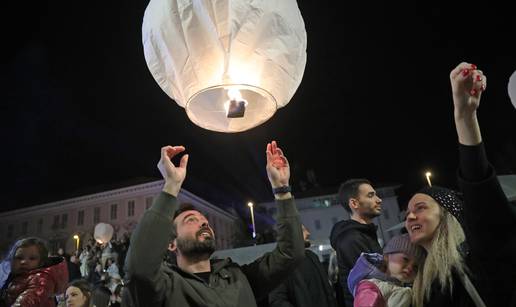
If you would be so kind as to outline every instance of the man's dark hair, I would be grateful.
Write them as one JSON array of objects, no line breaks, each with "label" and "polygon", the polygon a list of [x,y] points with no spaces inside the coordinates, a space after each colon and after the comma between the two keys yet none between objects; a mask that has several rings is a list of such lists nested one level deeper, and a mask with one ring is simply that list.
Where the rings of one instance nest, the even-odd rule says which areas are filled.
[{"label": "man's dark hair", "polygon": [[352,211],[349,205],[349,199],[358,197],[359,187],[363,184],[367,184],[371,185],[370,181],[366,179],[361,178],[357,179],[350,179],[341,184],[338,193],[338,197],[341,204],[347,212],[352,213]]},{"label": "man's dark hair", "polygon": [[177,226],[175,222],[176,217],[180,215],[181,213],[192,210],[200,212],[193,204],[189,203],[181,203],[179,207],[175,212],[173,216],[171,233],[170,236],[170,242],[172,242],[177,236]]}]

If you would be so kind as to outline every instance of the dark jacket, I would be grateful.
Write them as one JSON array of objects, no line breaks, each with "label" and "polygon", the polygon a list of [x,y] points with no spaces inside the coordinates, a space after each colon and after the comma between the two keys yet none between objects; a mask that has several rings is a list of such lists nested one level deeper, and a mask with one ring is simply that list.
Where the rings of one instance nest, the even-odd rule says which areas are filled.
[{"label": "dark jacket", "polygon": [[315,306],[322,307],[336,307],[336,302],[333,289],[331,286],[325,269],[320,262],[316,254],[309,250],[305,250],[305,258],[296,270],[290,274],[286,280],[269,294],[269,307],[311,307]]},{"label": "dark jacket", "polygon": [[382,249],[378,242],[377,233],[377,226],[374,224],[362,224],[353,220],[344,220],[335,224],[330,235],[330,242],[337,254],[339,274],[339,280],[344,296],[346,306],[353,306],[353,297],[347,286],[347,281],[349,273],[362,252],[367,253],[382,253]]},{"label": "dark jacket", "polygon": [[256,298],[264,297],[286,277],[304,257],[304,246],[299,215],[293,199],[278,202],[278,212],[277,225],[278,231],[277,246],[273,251],[262,256],[251,264],[240,266],[229,259],[213,263],[208,283],[193,274],[183,271],[175,265],[164,264],[162,260],[168,246],[170,235],[172,217],[178,206],[176,197],[166,193],[162,192],[156,199],[152,207],[144,215],[133,234],[126,262],[129,276],[129,286],[134,306],[222,306],[226,307],[235,306],[256,306]]},{"label": "dark jacket", "polygon": [[[516,285],[516,237],[513,230],[516,225],[516,217],[499,183],[493,167],[488,163],[483,144],[475,146],[468,146],[460,145],[460,156],[459,183],[464,199],[464,220],[462,225],[465,232],[469,250],[465,258],[467,265],[471,273],[469,277],[487,306],[515,306],[511,298],[515,295]],[[443,294],[438,283],[434,282],[430,299],[424,306],[448,307],[474,306],[468,294],[457,275],[453,273],[453,296],[447,291]]]},{"label": "dark jacket", "polygon": [[68,282],[68,272],[65,259],[61,257],[51,257],[47,266],[14,276],[10,275],[6,282],[5,286],[2,290],[2,294],[0,306],[25,306],[30,307],[40,306],[45,307],[56,306],[56,302],[55,295],[64,293]]}]

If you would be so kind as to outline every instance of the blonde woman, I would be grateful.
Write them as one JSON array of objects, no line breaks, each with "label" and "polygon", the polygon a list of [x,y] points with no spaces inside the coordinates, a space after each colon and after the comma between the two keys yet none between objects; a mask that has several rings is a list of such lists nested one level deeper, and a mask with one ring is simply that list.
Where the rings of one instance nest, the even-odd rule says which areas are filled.
[{"label": "blonde woman", "polygon": [[[427,187],[415,194],[409,202],[405,224],[412,242],[424,247],[428,254],[416,277],[413,287],[413,306],[512,306],[516,285],[516,262],[514,257],[516,242],[516,237],[513,230],[516,225],[516,218],[500,186],[493,168],[487,161],[476,114],[482,92],[486,89],[486,78],[474,64],[461,63],[451,72],[450,77],[453,93],[455,123],[459,140],[460,166],[458,175],[462,196],[448,189],[437,187]],[[465,249],[464,241],[469,248]]]}]

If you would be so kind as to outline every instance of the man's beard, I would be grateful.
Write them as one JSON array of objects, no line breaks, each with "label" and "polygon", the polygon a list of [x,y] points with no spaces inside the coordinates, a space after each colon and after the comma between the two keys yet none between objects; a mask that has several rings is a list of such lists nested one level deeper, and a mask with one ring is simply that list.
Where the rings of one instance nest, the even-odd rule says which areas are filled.
[{"label": "man's beard", "polygon": [[305,240],[307,241],[304,241],[304,246],[305,248],[309,248],[311,246],[311,242],[309,240]]},{"label": "man's beard", "polygon": [[373,219],[371,218],[375,218],[381,215],[381,209],[380,211],[376,211],[372,209],[369,210],[369,211],[364,214],[367,217]]},{"label": "man's beard", "polygon": [[208,237],[203,240],[205,241],[199,241],[197,235],[196,239],[182,238],[177,237],[177,247],[181,254],[189,258],[196,259],[201,258],[205,258],[203,257],[209,258],[215,250],[215,241],[212,237]]}]

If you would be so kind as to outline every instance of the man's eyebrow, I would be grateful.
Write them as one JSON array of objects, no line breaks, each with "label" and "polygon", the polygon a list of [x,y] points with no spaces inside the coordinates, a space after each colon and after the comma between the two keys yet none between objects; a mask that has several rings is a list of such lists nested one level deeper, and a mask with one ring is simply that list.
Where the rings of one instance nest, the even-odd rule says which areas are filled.
[{"label": "man's eyebrow", "polygon": [[196,215],[194,213],[190,213],[186,215],[185,216],[183,219],[184,222],[188,217]]}]

